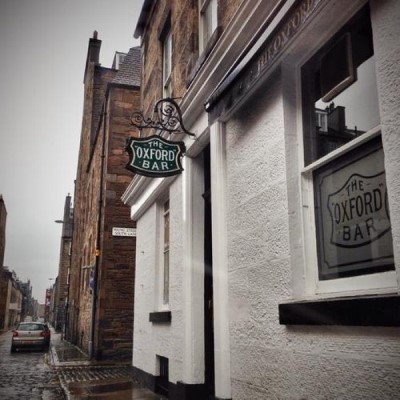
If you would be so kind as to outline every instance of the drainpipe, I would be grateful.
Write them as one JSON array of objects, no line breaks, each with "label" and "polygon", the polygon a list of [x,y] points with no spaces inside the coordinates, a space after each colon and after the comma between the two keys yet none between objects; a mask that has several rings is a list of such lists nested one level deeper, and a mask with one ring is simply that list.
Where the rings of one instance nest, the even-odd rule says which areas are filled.
[{"label": "drainpipe", "polygon": [[103,197],[104,168],[105,151],[106,131],[106,121],[107,113],[106,111],[107,97],[104,104],[102,116],[103,124],[103,136],[102,140],[101,163],[101,171],[99,193],[99,203],[98,222],[97,227],[96,250],[96,255],[94,271],[93,287],[92,306],[91,336],[90,340],[89,349],[89,354],[90,358],[94,358],[95,327],[96,321],[97,303],[98,281],[98,272],[100,264],[101,246],[100,247],[101,239],[102,213]]}]

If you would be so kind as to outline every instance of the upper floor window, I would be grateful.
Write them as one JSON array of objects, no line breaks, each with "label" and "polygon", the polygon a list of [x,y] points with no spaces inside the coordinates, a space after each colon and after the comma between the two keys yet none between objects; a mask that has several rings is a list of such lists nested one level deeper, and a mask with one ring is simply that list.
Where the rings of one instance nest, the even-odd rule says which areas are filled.
[{"label": "upper floor window", "polygon": [[172,38],[169,30],[163,38],[162,46],[163,76],[163,98],[171,97],[171,80],[172,58]]},{"label": "upper floor window", "polygon": [[199,42],[200,46],[200,52],[202,52],[206,47],[212,35],[217,27],[217,0],[199,0],[199,10],[200,22],[199,26],[200,30],[200,38]]},{"label": "upper floor window", "polygon": [[304,162],[306,166],[302,171],[304,193],[311,193],[307,200],[314,210],[309,220],[315,223],[306,227],[308,237],[314,236],[318,269],[317,278],[317,292],[340,292],[339,283],[350,290],[356,289],[389,288],[394,268],[391,229],[387,197],[383,150],[380,135],[380,120],[371,27],[369,9],[365,7],[319,51],[302,67],[302,91]]}]

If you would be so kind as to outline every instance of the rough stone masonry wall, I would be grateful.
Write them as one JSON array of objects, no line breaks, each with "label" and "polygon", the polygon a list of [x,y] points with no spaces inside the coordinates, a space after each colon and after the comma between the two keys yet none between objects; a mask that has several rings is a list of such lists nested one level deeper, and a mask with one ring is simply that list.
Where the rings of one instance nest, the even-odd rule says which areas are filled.
[{"label": "rough stone masonry wall", "polygon": [[[89,345],[92,315],[92,296],[89,286],[89,278],[90,270],[82,267],[91,265],[95,265],[95,254],[98,219],[101,163],[102,129],[98,130],[98,121],[100,121],[101,107],[101,101],[104,97],[107,83],[111,81],[115,75],[116,71],[89,64],[85,86],[85,97],[80,149],[78,159],[78,165],[74,203],[74,222],[72,264],[72,274],[70,296],[69,319],[74,325],[74,330],[71,334],[71,339],[85,351],[89,351]],[[98,133],[97,140],[94,140],[93,132]]]},{"label": "rough stone masonry wall", "polygon": [[[157,2],[155,9],[147,28],[144,39],[144,61],[142,90],[143,104],[143,110],[145,114],[150,113],[156,101],[160,99],[162,95],[162,32],[169,14],[171,19],[172,47],[172,71],[171,76],[172,98],[182,98],[186,92],[188,79],[199,57],[199,44],[198,1],[175,0],[171,1],[162,0]],[[224,31],[239,6],[242,0],[219,0],[218,5],[218,24]]]},{"label": "rough stone masonry wall", "polygon": [[130,136],[137,136],[137,132],[130,122],[130,117],[133,112],[139,110],[140,102],[140,94],[139,89],[128,89],[112,87],[109,93],[108,110],[107,143],[105,189],[101,260],[101,287],[99,303],[99,345],[102,359],[115,358],[121,360],[131,360],[132,356],[134,283],[135,277],[135,258],[136,238],[128,237],[112,236],[113,227],[135,228],[135,223],[130,220],[130,208],[121,201],[122,196],[132,179],[132,173],[125,168],[128,161],[128,156],[125,150],[126,139]]}]

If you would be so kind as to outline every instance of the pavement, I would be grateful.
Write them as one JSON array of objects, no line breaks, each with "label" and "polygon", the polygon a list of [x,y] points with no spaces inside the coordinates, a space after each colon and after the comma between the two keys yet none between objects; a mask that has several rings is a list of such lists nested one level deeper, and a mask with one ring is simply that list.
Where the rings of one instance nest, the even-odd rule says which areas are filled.
[{"label": "pavement", "polygon": [[102,362],[89,360],[88,356],[77,347],[67,341],[62,339],[61,334],[57,333],[52,329],[51,345],[49,355],[49,361],[56,371],[66,398],[68,400],[84,400],[82,399],[97,400],[165,400],[166,398],[149,390],[140,385],[132,376],[132,367],[126,364],[109,362]]}]

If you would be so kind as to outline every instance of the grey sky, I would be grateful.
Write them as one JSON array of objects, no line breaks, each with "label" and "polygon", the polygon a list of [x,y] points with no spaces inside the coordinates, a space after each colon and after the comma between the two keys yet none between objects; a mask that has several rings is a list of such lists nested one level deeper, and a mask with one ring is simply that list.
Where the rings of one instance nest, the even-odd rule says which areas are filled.
[{"label": "grey sky", "polygon": [[143,1],[141,0],[0,0],[0,92],[1,96],[0,119],[0,192],[3,196],[8,214],[7,218],[5,264],[23,280],[30,279],[33,287],[33,295],[40,303],[44,303],[45,289],[53,284],[48,278],[55,278],[58,272],[61,226],[53,222],[57,219],[62,219],[65,198],[68,193],[73,194],[82,117],[83,97],[83,79],[88,41],[94,30],[98,30],[98,37],[102,42],[100,61],[103,66],[111,67],[115,51],[127,52],[129,48],[140,43],[132,37]]}]

